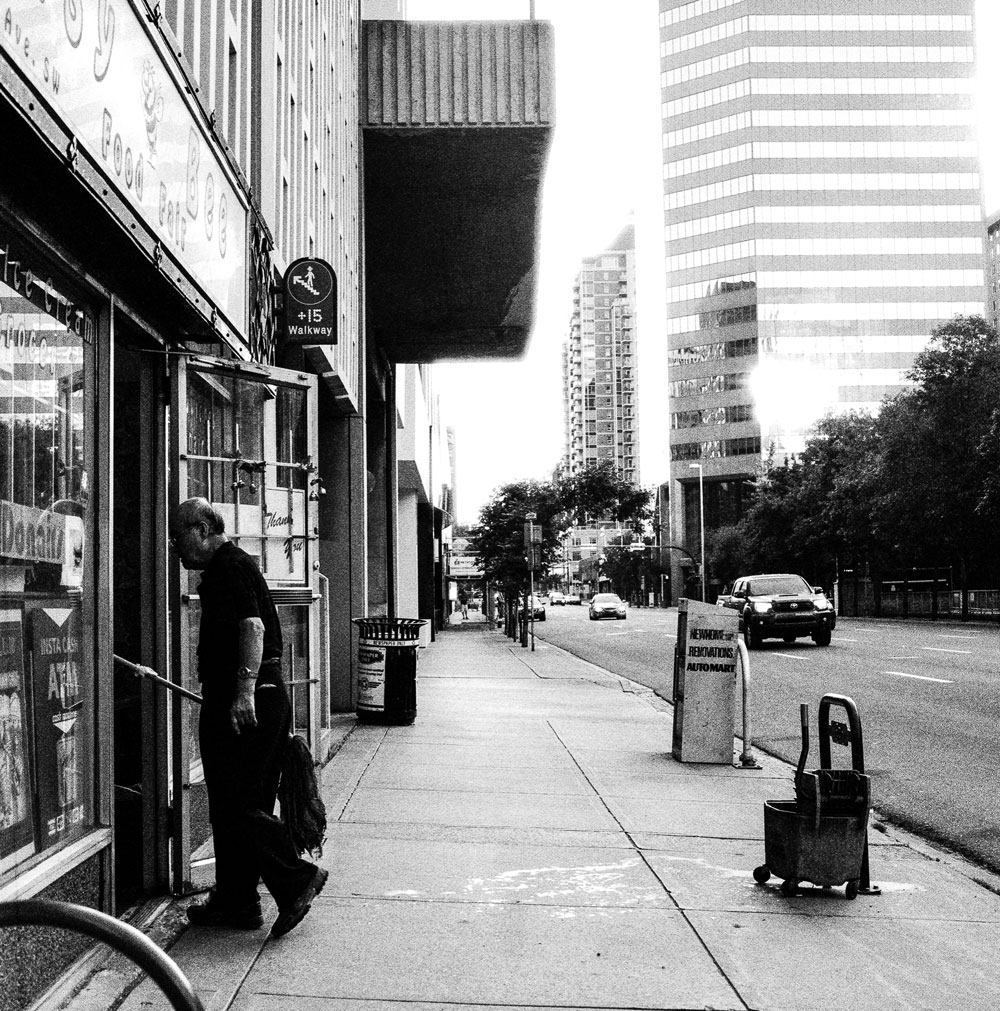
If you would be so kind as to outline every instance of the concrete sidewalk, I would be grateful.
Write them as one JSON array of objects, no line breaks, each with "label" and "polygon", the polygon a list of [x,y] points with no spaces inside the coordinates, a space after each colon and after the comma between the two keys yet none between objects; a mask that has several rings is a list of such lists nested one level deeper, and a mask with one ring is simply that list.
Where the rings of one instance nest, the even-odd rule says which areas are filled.
[{"label": "concrete sidewalk", "polygon": [[[671,756],[672,708],[645,690],[541,642],[532,653],[473,618],[445,630],[420,656],[417,721],[410,727],[355,726],[322,774],[330,824],[323,862],[331,878],[306,920],[284,939],[267,940],[274,904],[268,905],[266,927],[252,934],[189,928],[170,951],[210,1009],[253,1011],[357,1011],[409,1004],[420,1010],[467,1007],[673,1009],[991,1009],[1000,1006],[1000,899],[988,874],[873,820],[870,864],[883,895],[848,901],[840,889],[785,898],[774,882],[757,886],[751,870],[763,862],[763,801],[793,796],[791,767],[761,755],[761,771],[677,763]],[[168,1006],[147,981],[123,1003],[131,1011]]]}]

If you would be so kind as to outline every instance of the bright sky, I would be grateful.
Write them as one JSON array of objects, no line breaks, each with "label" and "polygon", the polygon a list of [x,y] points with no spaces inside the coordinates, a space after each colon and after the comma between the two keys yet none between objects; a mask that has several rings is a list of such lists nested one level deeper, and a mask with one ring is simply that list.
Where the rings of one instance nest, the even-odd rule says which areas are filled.
[{"label": "bright sky", "polygon": [[[665,342],[649,338],[662,330],[663,307],[660,115],[657,1],[645,0],[535,0],[535,17],[554,23],[556,46],[556,126],[543,191],[535,328],[526,357],[519,361],[436,365],[434,370],[436,391],[441,395],[443,423],[456,429],[456,498],[459,523],[473,523],[493,491],[503,484],[529,478],[548,479],[564,451],[560,352],[572,308],[572,282],[582,259],[604,250],[634,213],[637,238],[637,305],[641,482],[648,487],[666,479]],[[1000,131],[995,112],[1000,91],[1000,62],[994,58],[1000,41],[999,0],[976,0],[979,77],[980,139],[987,213],[1000,209]],[[529,16],[529,0],[407,0],[410,19],[523,19]]]}]

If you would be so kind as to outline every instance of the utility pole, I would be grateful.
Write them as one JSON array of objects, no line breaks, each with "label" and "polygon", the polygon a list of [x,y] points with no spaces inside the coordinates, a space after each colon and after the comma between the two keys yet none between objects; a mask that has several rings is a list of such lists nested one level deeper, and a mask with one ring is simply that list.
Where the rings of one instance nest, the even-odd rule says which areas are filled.
[{"label": "utility pole", "polygon": [[535,534],[534,521],[537,517],[536,513],[530,512],[525,515],[528,522],[527,538],[529,573],[529,595],[526,605],[526,617],[530,622],[530,644],[531,651],[535,651],[534,626],[534,608],[533,604],[534,590],[535,544]]}]

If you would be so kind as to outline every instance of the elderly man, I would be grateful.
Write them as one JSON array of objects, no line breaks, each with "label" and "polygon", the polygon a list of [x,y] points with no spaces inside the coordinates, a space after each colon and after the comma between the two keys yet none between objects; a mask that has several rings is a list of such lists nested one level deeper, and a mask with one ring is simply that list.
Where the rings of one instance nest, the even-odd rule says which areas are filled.
[{"label": "elderly man", "polygon": [[227,538],[223,517],[206,499],[194,497],[176,506],[170,518],[170,542],[185,568],[203,571],[198,590],[201,609],[198,658],[203,697],[198,734],[207,787],[216,863],[216,888],[207,902],[187,908],[189,921],[200,926],[256,930],[263,922],[257,886],[262,878],[280,910],[270,935],[284,935],[301,921],[327,880],[328,872],[301,858],[284,827],[273,819],[254,817],[255,813],[273,814],[278,785],[280,755],[290,733],[291,711],[281,669],[282,635],[276,609],[266,583],[254,559]]}]

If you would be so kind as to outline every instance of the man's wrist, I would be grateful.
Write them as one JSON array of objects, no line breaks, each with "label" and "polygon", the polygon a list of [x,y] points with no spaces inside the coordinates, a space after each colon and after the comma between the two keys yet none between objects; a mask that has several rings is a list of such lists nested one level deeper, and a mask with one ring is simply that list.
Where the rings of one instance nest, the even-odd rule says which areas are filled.
[{"label": "man's wrist", "polygon": [[237,680],[245,682],[255,682],[259,675],[259,671],[252,670],[250,667],[244,665],[237,669]]}]

